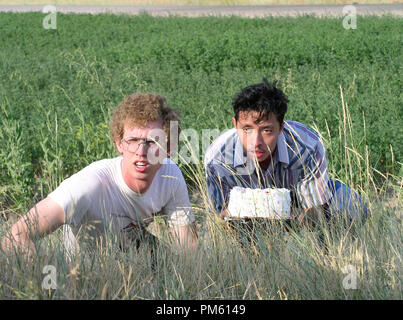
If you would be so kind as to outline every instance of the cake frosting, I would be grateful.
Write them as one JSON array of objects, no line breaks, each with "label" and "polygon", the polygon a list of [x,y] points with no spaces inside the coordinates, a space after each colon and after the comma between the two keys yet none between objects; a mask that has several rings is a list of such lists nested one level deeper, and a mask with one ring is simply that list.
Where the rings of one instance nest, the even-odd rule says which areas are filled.
[{"label": "cake frosting", "polygon": [[234,218],[252,218],[254,217],[274,219],[289,219],[291,216],[291,203],[290,190],[283,188],[251,189],[250,188],[235,187],[231,190],[228,208],[228,216]]}]

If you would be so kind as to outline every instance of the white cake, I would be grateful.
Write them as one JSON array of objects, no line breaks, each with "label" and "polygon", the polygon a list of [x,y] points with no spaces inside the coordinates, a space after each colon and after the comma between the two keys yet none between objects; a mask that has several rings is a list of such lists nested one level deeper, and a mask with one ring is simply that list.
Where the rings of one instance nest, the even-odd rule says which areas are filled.
[{"label": "white cake", "polygon": [[239,187],[235,187],[231,190],[228,208],[229,217],[236,218],[257,218],[255,217],[274,219],[291,219],[291,203],[290,190],[283,188],[253,189]]}]

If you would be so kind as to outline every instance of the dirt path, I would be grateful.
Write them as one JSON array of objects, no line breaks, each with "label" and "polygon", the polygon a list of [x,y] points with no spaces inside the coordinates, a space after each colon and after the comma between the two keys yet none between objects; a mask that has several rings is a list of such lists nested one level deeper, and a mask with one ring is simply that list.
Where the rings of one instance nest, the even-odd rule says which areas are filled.
[{"label": "dirt path", "polygon": [[[135,15],[146,12],[154,16],[164,16],[175,15],[192,17],[213,15],[214,16],[221,16],[236,15],[244,17],[285,16],[295,16],[307,14],[312,14],[318,16],[344,16],[350,12],[343,13],[343,9],[346,5],[300,5],[254,6],[89,6],[67,5],[55,5],[57,12],[62,13],[83,13],[100,14],[98,13],[131,14]],[[375,15],[380,16],[385,14],[389,14],[400,17],[403,17],[403,4],[396,4],[362,5],[354,5],[357,15]],[[42,11],[45,5],[0,5],[0,12],[19,12]]]}]

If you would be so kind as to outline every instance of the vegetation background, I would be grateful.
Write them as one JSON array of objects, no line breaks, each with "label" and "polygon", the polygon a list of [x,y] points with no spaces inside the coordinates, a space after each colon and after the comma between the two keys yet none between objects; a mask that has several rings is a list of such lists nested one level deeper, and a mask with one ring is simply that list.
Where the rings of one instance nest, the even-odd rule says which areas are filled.
[{"label": "vegetation background", "polygon": [[[352,236],[353,231],[344,229],[341,223],[334,228],[324,225],[325,252],[315,230],[305,230],[289,235],[276,228],[262,228],[253,251],[234,245],[235,241],[212,216],[206,196],[202,163],[190,166],[179,160],[193,195],[193,205],[198,216],[201,244],[197,257],[159,249],[160,261],[156,272],[150,272],[150,258],[147,248],[122,255],[114,243],[91,254],[80,256],[72,268],[65,263],[60,242],[60,232],[38,243],[39,258],[27,265],[21,255],[10,260],[0,253],[1,264],[8,266],[0,277],[0,296],[16,298],[128,298],[203,299],[218,298],[253,299],[402,298],[402,236],[401,221],[403,115],[402,96],[402,19],[390,17],[357,17],[357,29],[344,30],[342,19],[313,17],[248,19],[236,17],[219,18],[209,17],[197,18],[97,15],[57,15],[57,30],[45,30],[42,25],[44,13],[0,13],[0,143],[0,204],[2,218],[0,236],[4,235],[12,222],[55,188],[65,178],[96,160],[117,155],[107,133],[110,111],[127,95],[137,91],[157,92],[166,96],[170,105],[181,110],[183,127],[198,131],[216,128],[221,131],[231,127],[231,101],[235,93],[247,85],[260,82],[263,76],[276,81],[291,100],[286,118],[306,123],[321,133],[328,147],[331,176],[342,180],[361,193],[370,204],[373,214],[370,220]],[[41,290],[44,264],[56,264],[60,277],[58,290]],[[346,290],[342,288],[343,268],[351,263],[358,269],[360,290]],[[192,141],[190,151],[200,161],[203,155]],[[183,140],[180,148],[186,153],[186,144]],[[203,141],[198,142],[201,151]]]},{"label": "vegetation background", "polygon": [[354,1],[342,0],[0,0],[0,4],[44,4],[48,5],[52,4],[59,5],[164,5],[162,6],[169,5],[291,5],[314,4],[373,4],[396,3],[400,2],[397,0],[358,0]]}]

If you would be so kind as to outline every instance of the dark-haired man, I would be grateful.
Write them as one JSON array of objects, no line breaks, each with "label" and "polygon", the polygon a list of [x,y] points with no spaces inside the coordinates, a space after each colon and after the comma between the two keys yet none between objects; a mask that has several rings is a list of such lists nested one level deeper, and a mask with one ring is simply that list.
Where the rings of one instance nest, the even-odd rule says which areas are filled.
[{"label": "dark-haired man", "polygon": [[233,100],[234,116],[232,120],[235,127],[216,138],[206,152],[204,161],[208,191],[216,212],[224,218],[228,213],[227,208],[231,189],[236,186],[247,188],[285,188],[291,190],[292,208],[300,208],[301,213],[295,216],[300,222],[312,220],[319,214],[325,213],[328,219],[334,213],[346,214],[351,221],[355,216],[364,217],[367,213],[367,209],[358,195],[341,182],[329,180],[328,171],[328,160],[325,146],[316,132],[301,123],[294,121],[284,121],[288,100],[281,90],[272,85],[263,78],[263,83],[252,85],[243,89]]}]

